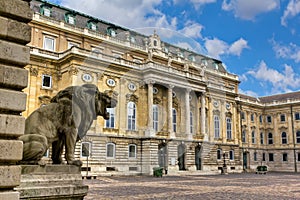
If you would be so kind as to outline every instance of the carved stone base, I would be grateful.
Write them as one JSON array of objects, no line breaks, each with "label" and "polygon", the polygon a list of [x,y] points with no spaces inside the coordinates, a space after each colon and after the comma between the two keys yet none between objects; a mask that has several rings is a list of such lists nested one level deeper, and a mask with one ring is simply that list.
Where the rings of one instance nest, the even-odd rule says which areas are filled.
[{"label": "carved stone base", "polygon": [[83,185],[81,173],[81,168],[77,166],[71,165],[47,165],[43,166],[37,165],[22,165],[21,184],[14,189],[20,193],[20,199],[57,199],[76,200],[80,200],[84,198],[87,194],[88,190],[88,186]]}]

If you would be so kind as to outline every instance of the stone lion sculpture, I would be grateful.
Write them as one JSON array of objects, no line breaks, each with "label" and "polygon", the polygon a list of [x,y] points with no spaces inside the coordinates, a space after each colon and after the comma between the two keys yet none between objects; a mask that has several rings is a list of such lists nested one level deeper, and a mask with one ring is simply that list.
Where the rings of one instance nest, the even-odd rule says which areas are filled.
[{"label": "stone lion sculpture", "polygon": [[106,108],[112,108],[116,106],[117,100],[109,96],[108,94],[100,92],[96,86],[92,84],[85,84],[81,86],[71,86],[59,92],[56,96],[52,98],[50,103],[35,110],[25,121],[25,134],[19,138],[23,141],[23,158],[22,163],[38,163],[46,152],[48,148],[52,145],[52,158],[53,164],[61,164],[63,148],[65,147],[65,158],[68,164],[75,165],[82,165],[82,161],[74,159],[74,154],[76,142],[84,137],[89,129],[93,121],[99,116],[101,116],[105,119],[109,119],[109,113],[107,113]]}]

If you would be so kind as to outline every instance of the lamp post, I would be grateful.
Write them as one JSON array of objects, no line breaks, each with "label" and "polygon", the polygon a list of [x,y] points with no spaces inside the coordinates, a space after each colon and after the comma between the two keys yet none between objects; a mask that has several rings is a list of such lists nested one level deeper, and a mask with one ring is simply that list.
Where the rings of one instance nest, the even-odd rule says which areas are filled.
[{"label": "lamp post", "polygon": [[228,174],[227,171],[226,158],[226,153],[224,150],[223,157],[223,162],[222,173],[220,174]]}]

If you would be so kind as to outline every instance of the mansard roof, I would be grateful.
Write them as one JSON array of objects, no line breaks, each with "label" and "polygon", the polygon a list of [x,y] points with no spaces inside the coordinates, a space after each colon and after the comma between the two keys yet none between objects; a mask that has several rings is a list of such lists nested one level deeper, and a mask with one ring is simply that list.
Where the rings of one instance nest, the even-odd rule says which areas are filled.
[{"label": "mansard roof", "polygon": [[276,101],[291,100],[296,99],[300,99],[300,91],[295,92],[287,93],[283,94],[271,95],[272,96],[259,97],[260,102],[263,103],[270,103]]},{"label": "mansard roof", "polygon": [[[66,13],[72,13],[76,18],[76,27],[82,28],[86,28],[88,22],[92,21],[97,23],[98,29],[97,31],[101,32],[103,34],[107,34],[107,29],[111,27],[115,29],[117,33],[116,38],[124,41],[126,40],[126,36],[125,32],[129,32],[133,36],[135,37],[136,44],[142,46],[146,46],[145,39],[150,37],[145,35],[144,35],[135,31],[94,17],[62,6],[51,3],[45,0],[32,0],[31,3],[31,8],[34,12],[39,13],[41,6],[46,6],[51,7],[52,11],[51,18],[60,21],[64,21]],[[189,60],[190,57],[193,57],[193,62],[200,64],[205,60],[208,61],[206,67],[212,69],[216,70],[223,73],[227,72],[226,68],[223,66],[222,61],[209,57],[210,56],[199,54],[201,53],[194,52],[188,49],[182,48],[166,42],[162,41],[163,46],[168,50],[169,55],[177,57],[180,51],[182,58]],[[163,48],[162,51],[166,51]]]}]

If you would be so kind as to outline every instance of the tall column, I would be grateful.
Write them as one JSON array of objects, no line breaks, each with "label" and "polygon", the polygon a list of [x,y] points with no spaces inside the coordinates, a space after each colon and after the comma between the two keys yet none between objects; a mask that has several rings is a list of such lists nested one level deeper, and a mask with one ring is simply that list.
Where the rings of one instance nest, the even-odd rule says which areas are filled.
[{"label": "tall column", "polygon": [[168,106],[167,110],[168,116],[167,122],[168,120],[168,131],[170,134],[170,138],[175,138],[175,132],[173,131],[172,122],[172,115],[173,99],[173,90],[174,86],[173,85],[169,85],[168,88],[168,101],[167,108]]},{"label": "tall column", "polygon": [[191,89],[186,89],[185,96],[185,110],[186,114],[185,125],[185,130],[187,137],[187,139],[192,139],[192,136],[190,130],[190,93]]},{"label": "tall column", "polygon": [[146,82],[148,86],[148,101],[147,99],[148,103],[148,123],[147,132],[147,136],[151,136],[149,137],[155,136],[155,133],[153,127],[153,85],[155,82],[151,80],[150,80]]},{"label": "tall column", "polygon": [[200,110],[200,106],[201,98],[200,95],[197,99],[196,106],[196,117],[195,121],[196,119],[195,130],[195,134],[199,134],[198,135],[201,133],[200,126],[200,114],[201,116]]},{"label": "tall column", "polygon": [[205,100],[205,93],[203,92],[201,96],[201,134],[204,135],[204,141],[208,141],[208,136],[205,130],[206,125],[205,123],[206,119],[206,115],[205,104],[206,103]]}]

